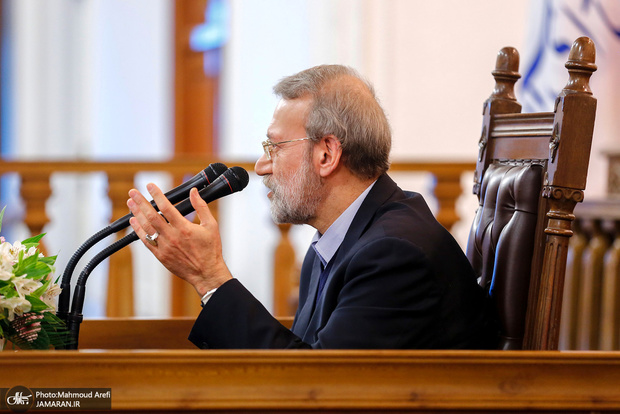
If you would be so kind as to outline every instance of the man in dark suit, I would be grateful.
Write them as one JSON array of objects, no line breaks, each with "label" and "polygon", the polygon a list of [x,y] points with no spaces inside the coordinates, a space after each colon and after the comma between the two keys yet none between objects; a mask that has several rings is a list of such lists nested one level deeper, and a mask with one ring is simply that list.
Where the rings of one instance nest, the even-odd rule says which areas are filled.
[{"label": "man in dark suit", "polygon": [[285,328],[231,275],[223,260],[218,226],[205,203],[193,189],[190,196],[201,223],[193,224],[183,218],[154,185],[150,184],[147,189],[168,221],[164,220],[137,190],[131,190],[128,205],[134,215],[130,223],[144,243],[168,269],[194,286],[201,298],[204,306],[188,338],[200,348],[488,348],[494,346],[496,332],[482,289],[477,285],[473,271],[455,240],[435,219],[420,194],[404,192],[386,175],[391,145],[390,127],[371,86],[349,67],[328,65],[309,69],[283,79],[273,88],[281,100],[276,109],[263,146],[265,153],[257,162],[255,169],[269,189],[273,220],[278,223],[308,224],[318,229],[301,270],[299,305],[292,330]]}]

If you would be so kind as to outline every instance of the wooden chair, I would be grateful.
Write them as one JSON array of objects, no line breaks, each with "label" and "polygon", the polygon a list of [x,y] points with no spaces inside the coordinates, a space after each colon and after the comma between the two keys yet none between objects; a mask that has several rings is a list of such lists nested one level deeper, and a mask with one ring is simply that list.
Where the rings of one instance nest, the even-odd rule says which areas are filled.
[{"label": "wooden chair", "polygon": [[479,143],[479,154],[474,180],[474,193],[478,196],[479,204],[468,241],[467,255],[496,307],[501,332],[500,349],[557,349],[564,277],[574,207],[583,200],[595,117],[596,103],[589,86],[589,78],[596,69],[594,43],[583,36],[573,43],[566,66],[569,81],[556,99],[554,113],[523,113],[514,93],[514,86],[518,78],[519,54],[514,48],[506,47],[499,52],[493,75],[496,83],[494,91],[484,105],[482,134]]}]

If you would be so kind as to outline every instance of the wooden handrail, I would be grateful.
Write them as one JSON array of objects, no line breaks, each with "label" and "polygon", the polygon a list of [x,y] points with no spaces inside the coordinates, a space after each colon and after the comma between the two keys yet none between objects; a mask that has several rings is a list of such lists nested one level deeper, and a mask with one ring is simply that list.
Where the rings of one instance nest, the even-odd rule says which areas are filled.
[{"label": "wooden handrail", "polygon": [[[52,194],[50,179],[53,174],[104,172],[108,178],[108,193],[112,206],[112,221],[127,213],[126,202],[128,189],[132,187],[136,174],[144,172],[164,172],[170,174],[176,181],[187,175],[193,175],[207,166],[205,158],[213,162],[222,162],[229,166],[236,165],[250,171],[254,171],[254,163],[241,160],[225,160],[214,157],[201,157],[199,158],[178,158],[161,161],[104,161],[82,160],[13,160],[5,159],[0,162],[0,175],[16,172],[21,178],[21,187],[20,192],[26,208],[24,222],[32,234],[38,234],[49,221],[46,211],[46,202]],[[474,162],[426,161],[421,162],[409,161],[397,161],[392,163],[390,172],[401,173],[430,173],[434,178],[433,194],[437,202],[436,217],[446,228],[450,229],[460,220],[456,210],[456,201],[462,195],[461,178],[463,174],[474,170],[475,166]],[[291,316],[296,308],[296,280],[298,260],[294,256],[294,249],[288,237],[289,226],[279,225],[280,239],[274,253],[274,297],[273,312],[279,316]],[[133,295],[132,291],[133,279],[131,265],[132,261],[130,248],[124,250],[110,257],[108,291],[122,293],[108,296],[107,316],[133,316]],[[174,291],[175,300],[184,303],[195,303],[194,293],[190,290]],[[188,310],[179,310],[173,306],[173,316],[185,316],[195,313]],[[183,295],[193,295],[187,298]]]}]

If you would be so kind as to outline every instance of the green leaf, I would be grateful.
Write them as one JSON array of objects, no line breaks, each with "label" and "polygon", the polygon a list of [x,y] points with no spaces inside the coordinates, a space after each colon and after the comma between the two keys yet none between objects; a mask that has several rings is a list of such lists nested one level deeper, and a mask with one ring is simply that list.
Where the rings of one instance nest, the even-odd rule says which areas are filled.
[{"label": "green leaf", "polygon": [[7,206],[3,207],[1,212],[0,213],[0,229],[1,231],[2,220],[3,222],[3,217],[6,207]]},{"label": "green leaf", "polygon": [[18,256],[18,260],[16,264],[14,264],[13,269],[13,271],[16,276],[20,276],[24,274],[27,266],[34,261],[36,261],[36,256],[33,260],[34,255],[24,259],[24,251],[20,251]]},{"label": "green leaf", "polygon": [[26,278],[31,279],[39,280],[50,273],[53,269],[48,265],[44,263],[38,262],[33,265],[27,268],[25,273],[27,274]]},{"label": "green leaf", "polygon": [[24,259],[20,256],[20,260],[14,266],[13,272],[17,276],[21,276],[27,273],[27,277],[33,279],[37,279],[52,272],[55,269],[44,261],[39,260],[38,256],[34,255]]},{"label": "green leaf", "polygon": [[24,240],[21,243],[28,246],[28,248],[35,246],[35,247],[39,245],[40,240],[44,237],[46,233],[43,233],[36,236],[31,237]]},{"label": "green leaf", "polygon": [[47,279],[43,284],[42,286],[35,290],[31,295],[37,298],[41,298],[39,297],[44,294],[47,290],[52,281],[51,279]]},{"label": "green leaf", "polygon": [[19,296],[13,284],[11,284],[0,288],[0,295],[5,297],[7,299]]},{"label": "green leaf", "polygon": [[31,312],[40,312],[49,309],[48,305],[44,302],[38,298],[31,295],[26,295],[26,299],[32,304]]},{"label": "green leaf", "polygon": [[57,258],[57,255],[53,256],[43,257],[39,257],[39,261],[43,262],[51,266],[54,265]]}]

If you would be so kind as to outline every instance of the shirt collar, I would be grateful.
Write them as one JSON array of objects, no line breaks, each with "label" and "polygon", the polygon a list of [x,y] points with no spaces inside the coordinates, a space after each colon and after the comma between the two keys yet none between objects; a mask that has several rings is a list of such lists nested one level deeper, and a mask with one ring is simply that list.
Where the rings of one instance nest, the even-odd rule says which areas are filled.
[{"label": "shirt collar", "polygon": [[375,181],[336,219],[322,236],[317,230],[312,240],[312,246],[325,267],[331,260],[340,246],[355,216],[366,197],[374,185]]}]

